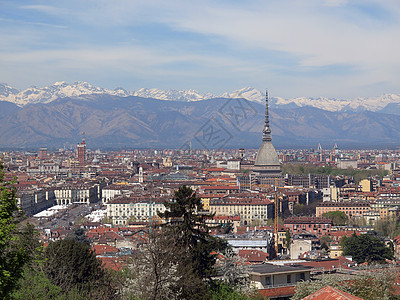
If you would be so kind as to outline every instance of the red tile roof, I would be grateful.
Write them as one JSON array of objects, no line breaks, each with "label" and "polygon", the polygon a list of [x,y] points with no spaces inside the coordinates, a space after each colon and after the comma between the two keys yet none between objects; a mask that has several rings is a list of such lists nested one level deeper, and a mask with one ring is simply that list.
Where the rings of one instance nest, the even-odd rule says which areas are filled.
[{"label": "red tile roof", "polygon": [[238,255],[243,258],[252,263],[261,263],[267,260],[269,255],[266,253],[262,251],[256,250],[239,250],[239,251]]},{"label": "red tile roof", "polygon": [[302,299],[305,300],[348,300],[363,300],[363,298],[358,297],[342,291],[338,289],[334,288],[330,286],[325,286],[325,287],[311,294],[304,298]]}]

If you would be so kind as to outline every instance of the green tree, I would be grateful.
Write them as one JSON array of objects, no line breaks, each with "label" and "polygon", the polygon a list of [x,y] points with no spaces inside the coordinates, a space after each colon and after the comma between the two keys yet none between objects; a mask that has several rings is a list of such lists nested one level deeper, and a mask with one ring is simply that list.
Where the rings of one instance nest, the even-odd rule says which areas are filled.
[{"label": "green tree", "polygon": [[7,299],[12,291],[17,287],[18,279],[22,277],[24,264],[29,261],[30,257],[29,251],[21,245],[21,232],[18,227],[20,220],[21,212],[18,207],[16,196],[16,190],[13,186],[13,183],[3,181],[4,177],[3,165],[0,161],[0,299]]},{"label": "green tree", "polygon": [[86,230],[83,228],[79,227],[74,230],[74,232],[68,237],[74,239],[79,242],[86,243],[88,245],[90,245],[90,241],[87,239],[86,234]]},{"label": "green tree", "polygon": [[391,260],[394,258],[393,253],[390,248],[386,247],[384,243],[378,238],[367,234],[362,234],[358,236],[355,234],[349,237],[343,237],[341,243],[343,250],[343,255],[348,255],[352,256],[354,260],[358,263],[362,263],[366,261],[370,263],[372,262],[381,263],[385,263],[385,259]]},{"label": "green tree", "polygon": [[322,216],[327,218],[332,219],[333,225],[338,226],[345,226],[348,221],[348,217],[345,212],[339,211],[331,211],[323,214]]},{"label": "green tree", "polygon": [[166,202],[165,205],[167,209],[164,213],[158,215],[168,221],[164,225],[164,231],[170,238],[174,240],[176,246],[184,249],[189,260],[187,263],[191,264],[194,271],[201,278],[210,278],[213,272],[213,267],[217,258],[211,252],[225,249],[227,244],[220,239],[214,237],[209,234],[210,227],[205,223],[207,219],[212,217],[212,215],[201,213],[203,207],[201,200],[192,189],[186,186],[181,186],[174,194],[174,198],[172,202]]},{"label": "green tree", "polygon": [[109,275],[86,243],[79,242],[73,239],[64,239],[49,244],[45,252],[45,261],[43,269],[50,280],[53,284],[61,288],[63,292],[68,293],[76,289],[81,293],[86,294],[88,299],[114,299],[116,296],[116,291],[112,285]]}]

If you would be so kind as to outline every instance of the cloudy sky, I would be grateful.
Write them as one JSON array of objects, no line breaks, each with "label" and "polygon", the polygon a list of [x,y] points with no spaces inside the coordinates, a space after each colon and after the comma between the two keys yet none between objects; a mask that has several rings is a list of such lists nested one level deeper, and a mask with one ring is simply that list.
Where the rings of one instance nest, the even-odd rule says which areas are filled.
[{"label": "cloudy sky", "polygon": [[338,97],[345,98],[378,96],[385,93],[400,93],[400,0],[394,0],[324,0],[273,1],[217,0],[179,1],[92,0],[23,1],[1,0],[0,5],[0,81],[20,89],[35,85],[41,87],[52,84],[57,81],[86,81],[95,85],[110,89],[122,87],[128,90],[136,90],[143,87],[166,89],[195,89],[201,92],[220,93],[250,86],[263,90],[268,87],[271,95],[288,98],[301,96],[312,97]]}]

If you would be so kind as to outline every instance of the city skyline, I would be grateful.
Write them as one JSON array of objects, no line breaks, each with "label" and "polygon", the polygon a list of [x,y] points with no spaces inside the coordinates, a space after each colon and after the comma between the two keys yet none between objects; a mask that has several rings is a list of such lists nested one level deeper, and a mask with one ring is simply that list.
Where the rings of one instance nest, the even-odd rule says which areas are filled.
[{"label": "city skyline", "polygon": [[253,86],[262,91],[267,85],[273,94],[282,97],[331,97],[344,98],[377,96],[387,93],[400,93],[400,89],[396,81],[400,68],[399,16],[400,6],[394,1],[360,1],[331,0],[303,2],[291,1],[276,3],[270,1],[220,2],[171,2],[153,1],[149,3],[122,1],[115,3],[104,1],[89,2],[71,1],[60,1],[56,3],[3,1],[0,5],[0,37],[3,42],[0,46],[0,82],[5,82],[22,90],[32,85],[45,86],[58,81],[86,81],[110,89],[122,86],[127,89],[152,88],[186,90],[191,89],[218,94],[246,86]]}]

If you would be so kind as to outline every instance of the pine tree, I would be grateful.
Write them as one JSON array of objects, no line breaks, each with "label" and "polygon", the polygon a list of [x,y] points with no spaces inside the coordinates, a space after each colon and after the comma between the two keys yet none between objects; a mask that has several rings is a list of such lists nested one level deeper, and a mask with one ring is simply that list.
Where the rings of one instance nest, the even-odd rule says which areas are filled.
[{"label": "pine tree", "polygon": [[175,192],[173,201],[164,203],[167,209],[164,213],[158,215],[168,221],[164,225],[164,233],[168,235],[175,241],[175,245],[185,250],[187,260],[191,265],[196,274],[201,278],[210,278],[213,272],[213,268],[216,259],[212,252],[225,249],[227,245],[224,241],[209,234],[210,227],[206,224],[206,220],[214,216],[201,211],[203,207],[201,200],[192,189],[186,186],[182,186]]}]

